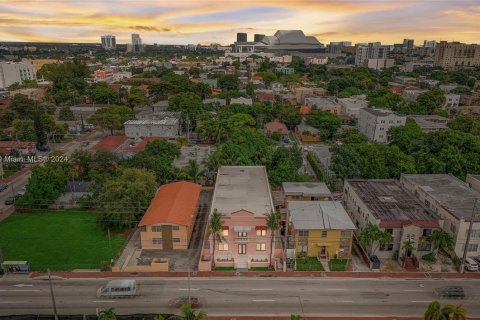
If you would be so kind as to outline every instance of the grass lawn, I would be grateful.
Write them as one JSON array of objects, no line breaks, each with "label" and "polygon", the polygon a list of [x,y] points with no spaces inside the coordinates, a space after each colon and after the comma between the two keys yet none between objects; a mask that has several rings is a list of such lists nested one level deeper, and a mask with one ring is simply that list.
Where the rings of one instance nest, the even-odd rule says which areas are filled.
[{"label": "grass lawn", "polygon": [[346,271],[347,263],[347,259],[331,259],[329,263],[330,270],[333,271]]},{"label": "grass lawn", "polygon": [[251,271],[273,271],[273,269],[271,269],[268,267],[252,267],[248,270]]},{"label": "grass lawn", "polygon": [[[5,260],[28,260],[31,270],[44,270],[48,268],[52,270],[99,269],[102,261],[109,261],[110,257],[108,236],[96,225],[96,213],[70,210],[52,212],[39,212],[17,213],[0,223],[0,242],[2,246]],[[115,259],[125,240],[125,235],[112,233],[112,250]]]},{"label": "grass lawn", "polygon": [[235,268],[233,267],[215,267],[215,271],[235,271]]},{"label": "grass lawn", "polygon": [[324,271],[322,264],[317,259],[317,258],[308,257],[306,258],[300,258],[296,259],[296,270],[299,271]]}]

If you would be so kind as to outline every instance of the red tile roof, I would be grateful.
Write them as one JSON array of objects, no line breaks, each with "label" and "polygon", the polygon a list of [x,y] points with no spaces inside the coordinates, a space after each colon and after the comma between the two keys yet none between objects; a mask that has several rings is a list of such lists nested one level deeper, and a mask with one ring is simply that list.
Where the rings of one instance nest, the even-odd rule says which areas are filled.
[{"label": "red tile roof", "polygon": [[185,181],[181,181],[164,185],[163,185],[158,189],[150,205],[139,224],[139,226],[143,226],[164,223],[171,223],[179,225],[189,226],[193,224],[195,216],[195,212],[199,197],[201,188],[201,185]]},{"label": "red tile roof", "polygon": [[306,105],[302,105],[300,108],[300,114],[303,115],[308,115],[310,113],[311,109],[312,108]]},{"label": "red tile roof", "polygon": [[278,120],[279,119],[274,119],[273,121],[269,122],[265,125],[265,127],[268,133],[279,132],[283,134],[287,134],[288,133],[288,129],[286,125]]},{"label": "red tile roof", "polygon": [[128,137],[124,136],[107,136],[99,142],[93,147],[93,149],[98,150],[103,150],[114,151],[118,149],[127,139],[128,141]]}]

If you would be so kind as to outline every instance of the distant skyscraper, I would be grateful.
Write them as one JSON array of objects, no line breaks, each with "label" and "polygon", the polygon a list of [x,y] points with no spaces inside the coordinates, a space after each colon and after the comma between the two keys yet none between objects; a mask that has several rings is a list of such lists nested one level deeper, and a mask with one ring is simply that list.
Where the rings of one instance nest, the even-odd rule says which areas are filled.
[{"label": "distant skyscraper", "polygon": [[247,42],[247,33],[237,33],[237,42]]},{"label": "distant skyscraper", "polygon": [[265,36],[264,34],[254,34],[254,42],[260,42]]},{"label": "distant skyscraper", "polygon": [[403,42],[403,47],[409,49],[413,49],[414,45],[414,40],[412,39],[404,39]]},{"label": "distant skyscraper", "polygon": [[142,52],[144,51],[144,47],[142,43],[142,40],[139,34],[131,34],[132,42],[130,45],[127,45],[127,51],[130,52]]},{"label": "distant skyscraper", "polygon": [[116,37],[112,35],[102,35],[101,38],[102,48],[104,48],[106,50],[111,50],[116,48]]},{"label": "distant skyscraper", "polygon": [[422,46],[429,48],[434,48],[436,46],[436,42],[435,40],[429,41],[425,40],[424,43],[424,45]]},{"label": "distant skyscraper", "polygon": [[363,65],[366,60],[371,59],[386,59],[389,48],[388,46],[382,46],[380,42],[376,42],[374,43],[370,43],[367,45],[358,45],[356,49],[355,61],[355,65]]}]

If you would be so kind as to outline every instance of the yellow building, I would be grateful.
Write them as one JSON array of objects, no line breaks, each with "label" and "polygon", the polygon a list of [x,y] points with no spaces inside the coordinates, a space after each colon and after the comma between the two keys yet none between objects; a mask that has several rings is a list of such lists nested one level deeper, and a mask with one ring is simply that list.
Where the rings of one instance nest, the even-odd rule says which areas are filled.
[{"label": "yellow building", "polygon": [[307,204],[303,201],[290,201],[288,205],[290,228],[292,232],[295,243],[296,253],[301,255],[303,254],[310,257],[317,257],[322,259],[343,258],[349,258],[351,251],[353,232],[356,228],[340,202],[332,201],[312,201]]},{"label": "yellow building", "polygon": [[187,249],[191,236],[196,217],[198,202],[201,189],[200,185],[184,181],[177,182],[163,185],[158,189],[154,198],[139,224],[140,230],[141,245],[142,249]]}]

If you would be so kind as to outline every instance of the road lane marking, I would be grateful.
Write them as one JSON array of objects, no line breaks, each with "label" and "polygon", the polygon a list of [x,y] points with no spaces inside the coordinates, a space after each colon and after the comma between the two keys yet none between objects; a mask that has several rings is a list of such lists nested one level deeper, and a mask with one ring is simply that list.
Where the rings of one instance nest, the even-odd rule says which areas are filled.
[{"label": "road lane marking", "polygon": [[0,304],[10,304],[23,303],[27,303],[27,301],[0,301]]},{"label": "road lane marking", "polygon": [[95,300],[92,302],[97,303],[113,303],[117,301],[113,300]]},{"label": "road lane marking", "polygon": [[327,288],[327,291],[347,291],[347,289],[343,288]]},{"label": "road lane marking", "polygon": [[276,300],[272,299],[260,299],[256,300],[251,300],[254,302],[273,302]]},{"label": "road lane marking", "polygon": [[417,289],[406,289],[402,291],[406,292],[425,292],[425,290]]},{"label": "road lane marking", "polygon": [[337,302],[342,303],[352,303],[355,301],[349,300],[330,300],[330,302],[337,303]]},{"label": "road lane marking", "polygon": [[180,291],[189,291],[187,290],[193,291],[197,291],[201,289],[197,288],[190,288],[192,289],[184,288],[179,288]]},{"label": "road lane marking", "polygon": [[432,301],[410,301],[413,303],[429,303]]},{"label": "road lane marking", "polygon": [[265,288],[253,288],[250,290],[259,291],[270,291],[273,289]]},{"label": "road lane marking", "polygon": [[38,292],[42,290],[39,289],[0,289],[0,292]]},{"label": "road lane marking", "polygon": [[18,284],[13,286],[17,287],[31,287],[34,285],[30,284]]}]

